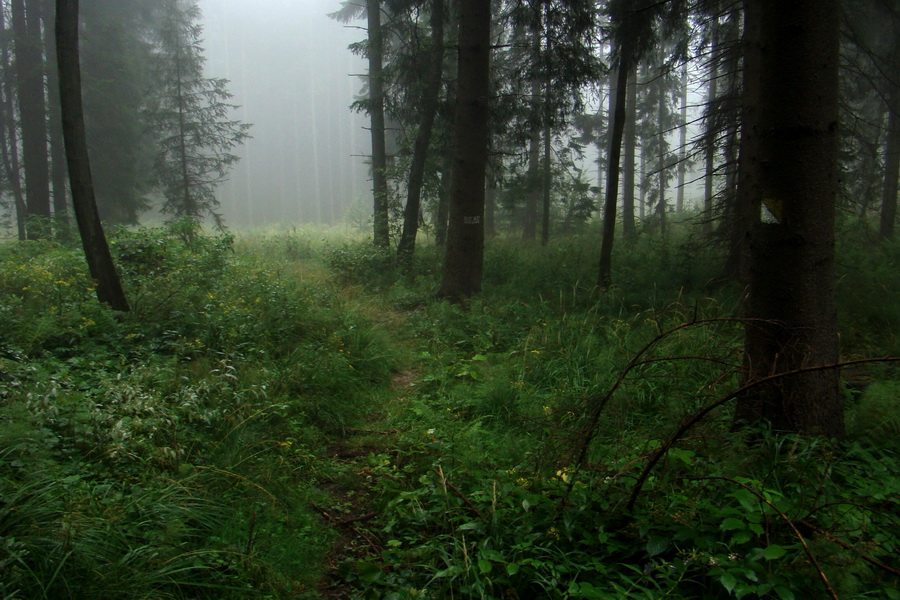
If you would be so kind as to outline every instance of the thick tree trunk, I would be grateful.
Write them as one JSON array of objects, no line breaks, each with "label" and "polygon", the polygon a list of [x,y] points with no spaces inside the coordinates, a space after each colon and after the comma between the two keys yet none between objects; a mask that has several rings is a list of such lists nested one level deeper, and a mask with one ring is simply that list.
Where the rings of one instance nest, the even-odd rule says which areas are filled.
[{"label": "thick tree trunk", "polygon": [[625,240],[633,240],[636,234],[635,219],[635,176],[636,142],[637,137],[636,130],[636,80],[627,86],[625,102],[624,145],[622,170],[623,188],[623,200],[622,204],[623,220],[622,232]]},{"label": "thick tree trunk", "polygon": [[[778,0],[747,0],[748,10],[760,9],[761,66],[759,84],[760,177],[763,200],[778,222],[758,224],[751,229],[749,282],[745,347],[747,383],[774,374],[836,364],[838,356],[834,294],[834,244],[835,204],[838,187],[837,150],[839,36],[839,0],[799,0],[788,3]],[[738,402],[737,418],[752,422],[765,421],[777,430],[838,437],[844,434],[843,409],[835,368],[801,373],[756,386]]]},{"label": "thick tree trunk", "polygon": [[458,86],[454,132],[454,162],[452,172],[450,210],[443,279],[438,295],[453,301],[460,301],[480,291],[483,271],[485,178],[488,141],[488,98],[490,87],[490,47],[491,3],[484,0],[461,0],[459,4],[460,22],[459,35]]},{"label": "thick tree trunk", "polygon": [[98,299],[117,311],[128,311],[129,307],[111,257],[96,205],[86,142],[81,90],[81,82],[78,45],[78,23],[79,5],[78,0],[56,0],[56,30],[60,99],[64,135],[73,199],[73,206],[86,258],[92,278],[96,281]]},{"label": "thick tree trunk", "polygon": [[885,166],[884,181],[880,217],[880,238],[885,239],[892,239],[894,235],[894,228],[896,217],[898,193],[898,171],[900,171],[900,117],[897,112],[900,107],[900,92],[896,88],[891,95],[888,111],[888,126],[884,162]]},{"label": "thick tree trunk", "polygon": [[431,61],[425,91],[421,100],[421,113],[419,126],[415,140],[408,185],[407,202],[404,211],[404,220],[402,234],[397,250],[398,262],[406,273],[411,272],[421,206],[421,193],[424,179],[426,160],[439,100],[443,60],[444,0],[434,0],[431,4]]},{"label": "thick tree trunk", "polygon": [[368,30],[369,95],[370,105],[372,156],[373,193],[374,245],[387,248],[390,244],[387,178],[387,166],[385,132],[383,77],[383,36],[381,22],[381,0],[367,0]]},{"label": "thick tree trunk", "polygon": [[616,222],[616,210],[619,181],[619,172],[625,121],[625,99],[628,82],[628,75],[631,67],[625,57],[630,56],[630,49],[621,48],[621,58],[616,73],[616,90],[614,94],[614,104],[611,112],[612,122],[610,129],[610,144],[606,190],[606,196],[603,215],[603,235],[601,243],[598,283],[598,288],[607,289],[612,284],[612,254]]},{"label": "thick tree trunk", "polygon": [[[46,106],[44,91],[44,66],[43,62],[40,12],[40,0],[13,0],[11,5],[16,57],[15,61],[22,136],[22,152],[25,176],[25,193],[28,217],[49,220],[51,216],[49,184],[49,165],[47,147]],[[40,229],[28,223],[28,238],[42,237]]]}]

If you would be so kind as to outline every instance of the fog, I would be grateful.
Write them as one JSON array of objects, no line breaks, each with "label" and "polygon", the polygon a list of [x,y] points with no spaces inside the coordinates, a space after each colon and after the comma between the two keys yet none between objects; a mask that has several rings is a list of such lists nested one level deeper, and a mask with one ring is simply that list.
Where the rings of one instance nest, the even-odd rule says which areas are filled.
[{"label": "fog", "polygon": [[252,124],[252,137],[236,153],[242,158],[217,192],[226,222],[234,226],[259,226],[277,223],[332,222],[342,219],[350,206],[367,202],[370,186],[365,156],[369,153],[369,139],[365,117],[348,109],[363,85],[357,74],[367,71],[363,60],[350,53],[348,45],[365,37],[365,30],[330,19],[327,14],[340,8],[340,0],[201,0],[208,76],[230,78],[236,119]]}]

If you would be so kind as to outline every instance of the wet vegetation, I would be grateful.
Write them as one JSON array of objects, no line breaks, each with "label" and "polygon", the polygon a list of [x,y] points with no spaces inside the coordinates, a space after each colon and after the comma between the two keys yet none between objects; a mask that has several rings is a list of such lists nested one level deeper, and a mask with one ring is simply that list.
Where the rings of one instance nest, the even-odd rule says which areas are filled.
[{"label": "wet vegetation", "polygon": [[[416,253],[415,276],[402,276],[389,255],[343,229],[294,229],[225,233],[202,232],[190,220],[159,228],[110,231],[111,246],[133,309],[120,315],[98,304],[78,247],[43,239],[0,246],[0,598],[899,598],[898,568],[900,472],[897,368],[890,362],[856,363],[843,371],[848,438],[840,442],[757,429],[731,433],[731,395],[740,383],[742,328],[736,316],[739,290],[707,287],[721,268],[715,251],[678,227],[669,241],[644,235],[615,257],[620,284],[600,294],[593,286],[595,232],[555,239],[545,250],[505,237],[488,242],[485,258],[485,293],[461,306],[435,300],[441,255],[427,242]],[[843,362],[899,355],[900,305],[889,300],[898,288],[898,244],[870,242],[856,221],[841,228],[838,297]]]}]

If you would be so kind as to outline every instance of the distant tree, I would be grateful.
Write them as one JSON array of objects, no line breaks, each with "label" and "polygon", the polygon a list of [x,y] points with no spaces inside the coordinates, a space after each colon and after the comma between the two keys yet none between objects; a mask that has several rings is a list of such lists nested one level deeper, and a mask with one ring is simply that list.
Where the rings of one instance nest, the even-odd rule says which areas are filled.
[{"label": "distant tree", "polygon": [[[26,225],[28,238],[43,237],[44,233],[40,228],[48,226],[51,213],[47,135],[47,113],[44,83],[43,37],[41,23],[41,0],[11,0],[12,26],[15,43],[15,64],[18,104],[21,123],[22,153],[25,181],[25,201],[29,221]],[[46,221],[42,225],[32,222],[35,218]]]},{"label": "distant tree", "polygon": [[366,0],[368,29],[368,38],[367,55],[369,63],[369,72],[368,76],[369,90],[368,107],[371,121],[372,153],[374,241],[376,246],[387,248],[390,244],[387,173],[387,157],[385,135],[384,90],[383,60],[384,54],[384,38],[381,21],[381,0]]},{"label": "distant tree", "polygon": [[215,190],[239,158],[231,151],[249,137],[249,125],[230,119],[230,113],[235,107],[227,102],[232,96],[227,89],[228,80],[218,78],[206,78],[202,72],[205,61],[201,44],[200,10],[195,0],[163,0],[161,6],[161,21],[156,32],[155,57],[159,89],[149,114],[157,139],[158,149],[155,170],[165,200],[161,210],[177,217],[200,218],[208,214],[221,224]]},{"label": "distant tree", "polygon": [[411,270],[421,207],[421,198],[429,146],[431,141],[434,122],[438,112],[444,59],[444,0],[431,0],[430,5],[431,44],[426,69],[422,76],[425,81],[419,104],[420,113],[407,186],[407,200],[404,211],[403,229],[397,250],[398,259],[405,271]]},{"label": "distant tree", "polygon": [[[49,32],[54,32],[55,12],[54,0],[42,0],[41,17],[46,33],[44,37],[47,68],[46,73],[47,103],[47,124],[50,155],[50,182],[52,190],[52,205],[54,218],[58,224],[64,225],[68,224],[68,191],[66,183],[66,173],[67,169],[62,129],[59,87],[58,82],[58,70],[53,66],[57,63],[55,35]],[[63,227],[59,233],[65,233],[69,227]]]},{"label": "distant tree", "polygon": [[442,283],[438,295],[453,301],[460,301],[481,290],[483,267],[485,182],[488,142],[488,99],[490,88],[491,3],[484,0],[459,0],[459,15],[458,87],[455,113],[452,173],[449,218]]},{"label": "distant tree", "polygon": [[[0,107],[2,114],[2,122],[0,122],[0,158],[2,158],[3,175],[13,198],[12,211],[15,217],[18,239],[24,241],[26,237],[27,208],[21,179],[17,123],[15,106],[16,92],[16,82],[12,66],[10,37],[5,35],[0,40],[0,68],[2,72],[0,79],[0,89],[2,89],[2,103]],[[7,31],[5,10],[0,10],[0,28],[4,33]]]},{"label": "distant tree", "polygon": [[759,29],[760,66],[745,63],[744,85],[758,73],[758,96],[751,86],[745,104],[758,108],[758,150],[755,156],[741,152],[741,161],[755,160],[759,176],[759,198],[772,216],[772,222],[758,222],[749,229],[749,281],[745,332],[746,381],[751,382],[773,374],[809,370],[756,386],[739,399],[736,415],[737,423],[767,421],[776,430],[839,437],[844,433],[843,410],[836,370],[828,367],[838,361],[838,342],[836,332],[834,254],[835,206],[838,189],[837,148],[839,35],[839,0],[800,0],[794,3],[777,0],[745,0],[748,30]]},{"label": "distant tree", "polygon": [[158,183],[154,175],[155,146],[153,114],[146,109],[154,105],[157,86],[153,76],[158,73],[153,54],[155,30],[161,22],[161,7],[157,0],[81,0],[82,37],[80,50],[82,65],[84,106],[89,149],[92,154],[105,157],[102,161],[95,161],[92,168],[98,207],[103,221],[112,224],[135,224],[149,205],[148,196]]},{"label": "distant tree", "polygon": [[85,254],[91,275],[96,282],[98,299],[117,311],[128,311],[129,307],[110,254],[95,201],[86,139],[81,96],[81,83],[78,46],[79,34],[79,0],[56,0],[56,41],[62,123],[70,181],[72,186],[73,206]]}]

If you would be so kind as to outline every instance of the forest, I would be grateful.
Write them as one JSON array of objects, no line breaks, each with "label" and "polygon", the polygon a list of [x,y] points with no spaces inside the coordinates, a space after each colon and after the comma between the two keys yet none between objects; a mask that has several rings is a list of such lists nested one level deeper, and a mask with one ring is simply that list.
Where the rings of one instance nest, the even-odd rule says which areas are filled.
[{"label": "forest", "polygon": [[[241,36],[239,55],[216,56],[224,29],[208,44],[205,32],[238,5],[274,22],[277,2],[173,0],[0,0],[0,600],[361,599],[900,599],[900,242],[895,234],[900,150],[900,0],[309,0],[320,13],[301,63],[334,66],[315,50],[327,23],[356,37],[345,51],[355,91],[338,107],[286,83],[263,91],[294,107],[266,123],[247,122],[244,100],[216,65],[239,65],[241,75],[265,70]],[[278,186],[251,186],[241,165],[273,162],[273,148],[298,155],[282,160]],[[339,165],[319,161],[343,139],[364,139],[366,148]],[[359,164],[367,174],[362,197],[350,197]],[[316,173],[308,179],[287,167],[300,156]],[[300,132],[301,113],[317,123]]]}]

